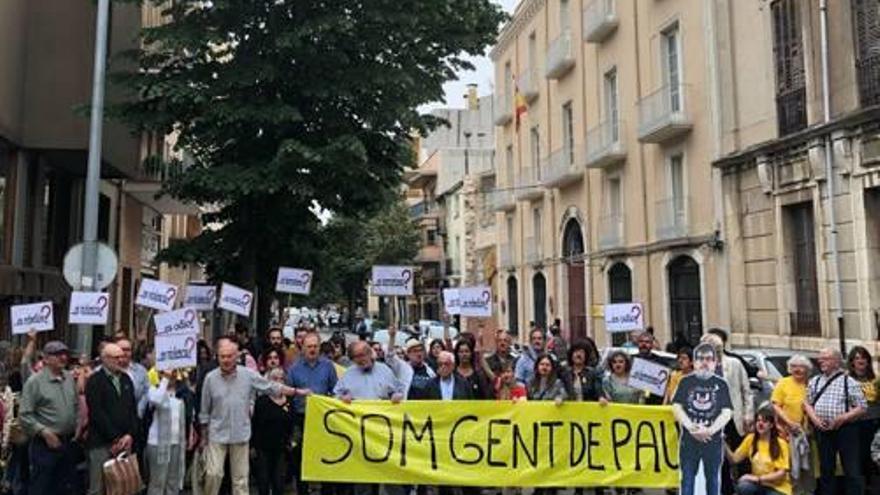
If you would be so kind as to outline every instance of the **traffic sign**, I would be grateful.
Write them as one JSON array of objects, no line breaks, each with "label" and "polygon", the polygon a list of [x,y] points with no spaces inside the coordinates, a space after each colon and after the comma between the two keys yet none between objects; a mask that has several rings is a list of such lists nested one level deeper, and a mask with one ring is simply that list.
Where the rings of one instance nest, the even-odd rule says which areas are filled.
[{"label": "traffic sign", "polygon": [[[118,266],[118,257],[111,247],[103,243],[97,242],[97,266],[93,290],[100,290],[109,286],[117,274]],[[70,248],[64,257],[63,274],[68,284],[75,290],[91,285],[92,280],[84,280],[82,273],[82,261],[85,244],[81,243]]]}]

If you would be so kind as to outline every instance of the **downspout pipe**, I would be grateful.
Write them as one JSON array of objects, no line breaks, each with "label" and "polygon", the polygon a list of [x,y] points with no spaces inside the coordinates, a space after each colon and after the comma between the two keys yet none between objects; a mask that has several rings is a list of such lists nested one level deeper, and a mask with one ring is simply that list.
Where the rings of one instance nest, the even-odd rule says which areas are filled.
[{"label": "downspout pipe", "polygon": [[[837,321],[840,350],[842,354],[846,356],[845,329],[843,311],[842,290],[840,276],[840,260],[838,246],[838,228],[836,219],[834,198],[836,192],[833,162],[833,147],[832,136],[830,132],[824,138],[825,173],[827,182],[828,200],[827,208],[830,228],[829,245],[833,262],[832,274],[833,278],[833,291],[835,310],[835,317]],[[823,122],[827,125],[831,120],[831,110],[830,87],[828,28],[828,0],[819,0],[820,22],[821,63],[823,95]]]}]

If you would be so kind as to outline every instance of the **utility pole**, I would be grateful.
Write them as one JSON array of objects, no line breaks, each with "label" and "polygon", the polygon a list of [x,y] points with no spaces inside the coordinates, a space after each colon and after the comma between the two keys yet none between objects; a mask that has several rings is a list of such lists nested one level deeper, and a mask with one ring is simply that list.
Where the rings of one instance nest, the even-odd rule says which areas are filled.
[{"label": "utility pole", "polygon": [[[100,171],[102,150],[102,134],[108,27],[109,9],[109,0],[98,0],[95,39],[93,80],[89,146],[84,206],[83,227],[83,240],[84,246],[82,264],[81,290],[90,291],[96,289],[97,256],[98,247],[97,243]],[[87,355],[91,354],[92,325],[77,325],[76,351]]]}]

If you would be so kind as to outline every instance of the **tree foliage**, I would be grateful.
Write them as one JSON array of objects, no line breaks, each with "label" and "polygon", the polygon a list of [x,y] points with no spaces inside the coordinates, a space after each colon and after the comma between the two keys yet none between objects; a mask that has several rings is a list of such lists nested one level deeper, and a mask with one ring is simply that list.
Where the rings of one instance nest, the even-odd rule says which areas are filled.
[{"label": "tree foliage", "polygon": [[[469,65],[464,55],[478,55],[492,42],[504,15],[491,0],[178,0],[148,0],[162,10],[166,23],[143,30],[143,48],[128,54],[137,69],[114,74],[114,81],[128,90],[128,100],[110,107],[111,115],[129,124],[133,131],[176,136],[178,149],[188,159],[170,161],[182,171],[171,176],[162,189],[170,196],[212,207],[202,221],[215,226],[191,241],[175,245],[161,254],[165,262],[203,262],[210,276],[271,292],[277,265],[310,266],[321,272],[321,223],[314,210],[319,207],[343,218],[360,219],[382,208],[395,194],[403,168],[413,162],[409,139],[412,131],[425,132],[439,122],[417,111],[418,106],[442,99],[442,84]],[[341,248],[359,249],[345,238]]]}]

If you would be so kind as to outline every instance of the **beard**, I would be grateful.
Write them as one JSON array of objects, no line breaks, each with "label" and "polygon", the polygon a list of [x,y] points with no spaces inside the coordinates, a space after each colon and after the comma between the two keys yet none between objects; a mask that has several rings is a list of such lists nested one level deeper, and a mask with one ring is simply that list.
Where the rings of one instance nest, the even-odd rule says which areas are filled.
[{"label": "beard", "polygon": [[694,371],[695,375],[699,378],[703,380],[706,380],[710,378],[714,375],[714,371],[710,369],[699,369]]}]

